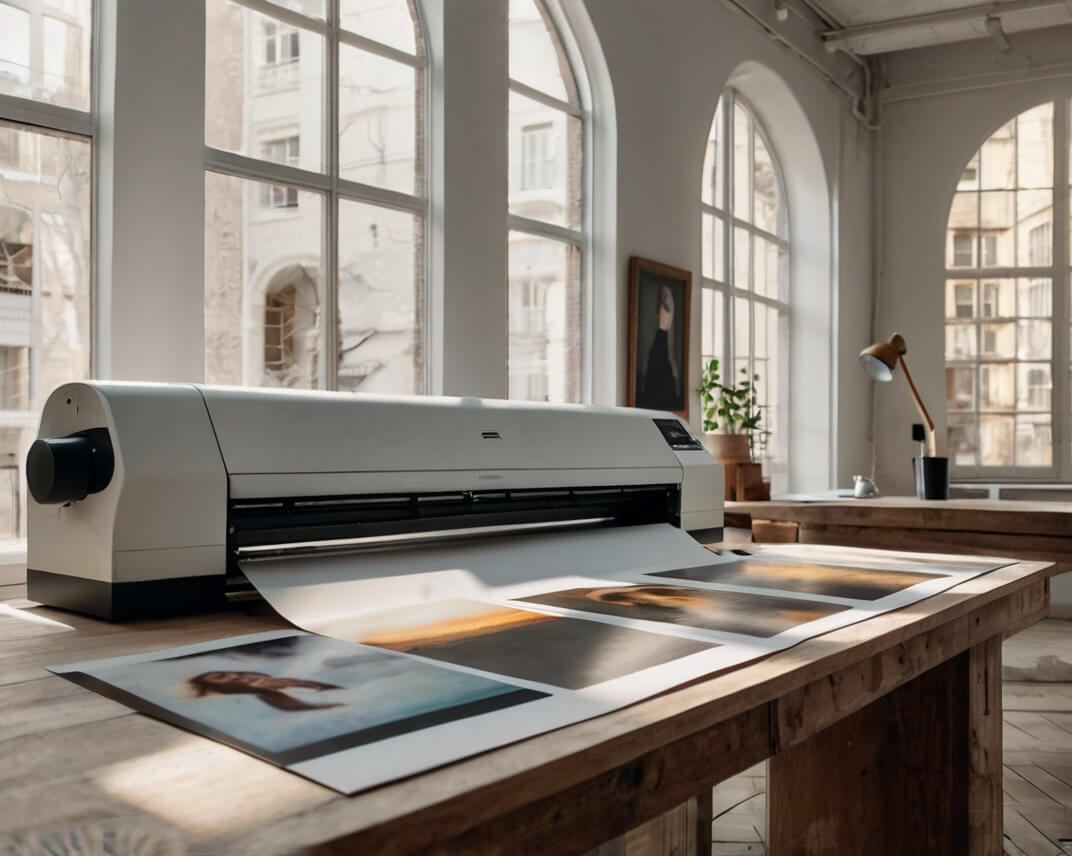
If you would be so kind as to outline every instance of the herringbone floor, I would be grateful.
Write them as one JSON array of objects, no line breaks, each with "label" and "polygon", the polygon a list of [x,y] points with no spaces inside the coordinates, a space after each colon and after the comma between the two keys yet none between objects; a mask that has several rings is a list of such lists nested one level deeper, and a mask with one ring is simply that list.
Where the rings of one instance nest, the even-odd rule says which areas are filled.
[{"label": "herringbone floor", "polygon": [[[1072,621],[1047,620],[1004,643],[1004,807],[1005,853],[1009,856],[1061,856],[1072,853]],[[714,788],[713,853],[717,856],[755,856],[767,853],[763,841],[765,802],[765,768],[762,763]]]}]

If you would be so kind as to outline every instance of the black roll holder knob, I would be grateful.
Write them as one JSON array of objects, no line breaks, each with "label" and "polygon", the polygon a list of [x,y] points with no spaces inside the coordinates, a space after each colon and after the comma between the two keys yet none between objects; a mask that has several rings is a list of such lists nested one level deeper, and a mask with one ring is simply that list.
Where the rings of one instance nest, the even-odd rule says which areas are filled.
[{"label": "black roll holder knob", "polygon": [[114,455],[106,429],[67,437],[41,438],[34,441],[27,454],[26,473],[29,491],[38,504],[63,504],[85,499],[87,495],[103,490],[109,484],[114,468]]}]

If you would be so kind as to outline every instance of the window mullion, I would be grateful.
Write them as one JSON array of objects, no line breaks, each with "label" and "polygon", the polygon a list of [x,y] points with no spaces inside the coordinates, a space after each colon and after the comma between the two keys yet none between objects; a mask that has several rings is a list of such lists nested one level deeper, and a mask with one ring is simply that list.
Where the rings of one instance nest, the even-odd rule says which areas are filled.
[{"label": "window mullion", "polygon": [[1051,340],[1053,344],[1052,391],[1051,396],[1052,420],[1053,462],[1055,473],[1062,481],[1072,478],[1072,450],[1068,447],[1072,436],[1072,394],[1069,389],[1071,360],[1069,336],[1071,311],[1068,278],[1070,217],[1069,204],[1069,99],[1056,99],[1054,110],[1054,173],[1052,269],[1052,323]]},{"label": "window mullion", "polygon": [[328,24],[325,55],[325,87],[323,95],[324,125],[326,135],[324,155],[327,163],[330,186],[323,219],[325,227],[322,239],[324,266],[322,277],[324,284],[321,304],[324,308],[321,320],[323,327],[320,338],[324,348],[319,383],[320,388],[338,389],[338,308],[339,304],[338,283],[339,148],[338,134],[340,101],[339,94],[339,0],[327,0]]},{"label": "window mullion", "polygon": [[723,369],[722,375],[724,380],[728,377],[726,372],[732,368],[733,334],[733,315],[735,302],[732,297],[735,259],[734,253],[732,203],[733,195],[732,144],[734,95],[732,90],[727,90],[724,96],[724,102],[721,116],[722,126],[721,131],[723,142],[720,158],[721,162],[717,167],[723,170],[723,180],[722,184],[723,198],[719,201],[724,212],[722,228],[724,277],[728,286],[724,293],[722,349],[720,360]]}]

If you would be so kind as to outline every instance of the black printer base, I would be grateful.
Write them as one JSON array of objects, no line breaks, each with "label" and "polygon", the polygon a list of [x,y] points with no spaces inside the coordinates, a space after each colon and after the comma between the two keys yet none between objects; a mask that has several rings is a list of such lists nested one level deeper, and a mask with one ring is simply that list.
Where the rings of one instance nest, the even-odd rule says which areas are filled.
[{"label": "black printer base", "polygon": [[27,570],[27,598],[42,604],[113,621],[153,618],[221,609],[227,605],[224,574],[132,582],[111,583],[32,569]]}]

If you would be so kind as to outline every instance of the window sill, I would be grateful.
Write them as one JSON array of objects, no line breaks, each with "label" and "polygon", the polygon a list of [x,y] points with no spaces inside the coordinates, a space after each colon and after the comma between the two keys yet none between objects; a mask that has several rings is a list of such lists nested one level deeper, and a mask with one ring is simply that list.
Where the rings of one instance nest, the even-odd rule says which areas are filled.
[{"label": "window sill", "polygon": [[950,486],[949,495],[951,499],[995,499],[1038,501],[1072,502],[1072,483],[1023,482],[984,483],[974,482],[952,482]]},{"label": "window sill", "polygon": [[24,584],[26,580],[26,539],[15,540],[0,542],[0,586],[20,584]]}]

